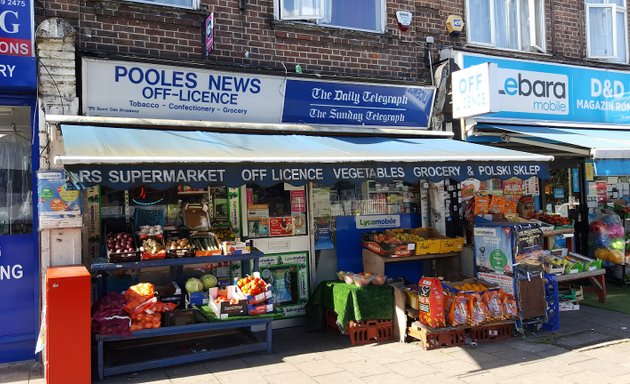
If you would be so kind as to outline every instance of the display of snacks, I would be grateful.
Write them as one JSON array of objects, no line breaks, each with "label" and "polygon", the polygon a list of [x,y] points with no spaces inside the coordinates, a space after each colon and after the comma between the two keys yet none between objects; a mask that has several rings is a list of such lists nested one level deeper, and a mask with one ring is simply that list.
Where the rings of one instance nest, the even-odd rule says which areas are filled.
[{"label": "display of snacks", "polygon": [[107,257],[109,262],[120,262],[135,261],[139,260],[139,256],[137,252],[133,237],[129,232],[108,232],[106,235],[106,241]]}]

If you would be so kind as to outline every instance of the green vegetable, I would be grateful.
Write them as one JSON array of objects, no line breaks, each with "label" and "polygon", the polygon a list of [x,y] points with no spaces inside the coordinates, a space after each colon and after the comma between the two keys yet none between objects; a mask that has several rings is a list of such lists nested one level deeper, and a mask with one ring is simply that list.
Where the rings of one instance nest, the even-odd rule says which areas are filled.
[{"label": "green vegetable", "polygon": [[200,280],[203,284],[203,290],[207,290],[213,287],[217,286],[217,279],[214,275],[210,274],[204,274],[206,275],[202,275]]},{"label": "green vegetable", "polygon": [[204,290],[204,286],[200,279],[194,278],[190,278],[186,281],[185,286],[185,288],[188,293],[198,292],[202,292]]}]

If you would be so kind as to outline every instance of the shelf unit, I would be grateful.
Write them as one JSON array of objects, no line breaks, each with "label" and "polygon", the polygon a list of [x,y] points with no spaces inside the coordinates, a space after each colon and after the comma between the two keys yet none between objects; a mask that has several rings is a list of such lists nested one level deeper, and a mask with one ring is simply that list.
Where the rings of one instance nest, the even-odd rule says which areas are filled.
[{"label": "shelf unit", "polygon": [[[131,336],[116,336],[96,335],[98,375],[101,381],[105,376],[174,365],[245,353],[264,351],[271,354],[272,342],[272,318],[251,316],[251,318],[242,320],[221,320],[205,323],[149,329],[131,332]],[[249,344],[243,344],[214,349],[210,351],[191,351],[175,356],[155,358],[148,361],[134,362],[108,367],[104,363],[104,349],[106,343],[178,335],[182,336],[202,333],[213,334],[217,331],[242,330],[248,330],[260,326],[264,326],[266,337]],[[100,273],[124,269],[139,269],[155,267],[172,267],[177,269],[177,279],[181,280],[183,276],[183,266],[187,265],[219,263],[229,261],[247,261],[252,260],[254,270],[258,270],[259,258],[265,256],[262,252],[253,248],[251,253],[239,255],[195,257],[114,263],[92,263],[91,268],[92,273]],[[243,263],[243,273],[249,273],[249,263]]]}]

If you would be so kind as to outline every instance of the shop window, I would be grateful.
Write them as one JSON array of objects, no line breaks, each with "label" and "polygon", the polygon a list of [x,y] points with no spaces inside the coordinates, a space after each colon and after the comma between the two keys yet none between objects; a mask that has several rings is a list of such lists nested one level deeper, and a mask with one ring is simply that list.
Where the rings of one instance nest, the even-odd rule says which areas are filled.
[{"label": "shop window", "polygon": [[468,43],[503,49],[533,52],[545,52],[545,0],[467,0],[468,38]]},{"label": "shop window", "polygon": [[129,0],[127,1],[135,2],[151,4],[158,5],[174,7],[182,8],[197,9],[199,8],[199,0]]},{"label": "shop window", "polygon": [[306,187],[292,187],[287,184],[279,184],[269,188],[265,188],[253,185],[247,185],[246,191],[247,195],[247,227],[248,237],[254,238],[303,235],[307,235],[306,200]]},{"label": "shop window", "polygon": [[624,63],[628,63],[627,32],[627,25],[626,0],[586,0],[586,10],[587,50],[589,58]]},{"label": "shop window", "polygon": [[33,219],[32,208],[31,136],[29,120],[30,108],[24,107],[0,107],[2,111],[7,111],[0,115],[0,235],[24,234],[32,232]]},{"label": "shop window", "polygon": [[384,0],[345,0],[341,1],[325,0],[276,0],[276,18],[279,20],[293,20],[310,22],[322,26],[366,31],[377,32],[384,32],[386,9]]}]

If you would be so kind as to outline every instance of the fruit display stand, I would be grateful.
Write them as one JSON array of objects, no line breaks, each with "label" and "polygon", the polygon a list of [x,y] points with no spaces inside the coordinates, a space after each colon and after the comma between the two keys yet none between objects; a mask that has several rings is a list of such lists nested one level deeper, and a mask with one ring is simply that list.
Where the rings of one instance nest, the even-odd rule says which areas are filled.
[{"label": "fruit display stand", "polygon": [[586,279],[590,280],[593,286],[591,287],[584,287],[585,290],[590,290],[594,291],[598,294],[598,298],[599,302],[604,303],[606,300],[606,269],[596,269],[591,271],[587,271],[570,274],[557,275],[557,279],[558,283],[566,283]]},{"label": "fruit display stand", "polygon": [[[271,352],[272,344],[272,322],[274,315],[260,315],[223,320],[209,318],[207,323],[202,323],[141,330],[132,332],[128,336],[108,335],[95,335],[98,372],[99,380],[105,376],[149,369],[215,358],[237,354],[261,351]],[[186,342],[212,335],[217,336],[224,332],[234,334],[238,331],[246,330],[261,326],[265,326],[265,340],[250,339],[248,343],[241,343],[241,340],[236,340],[237,345],[228,345],[229,341],[222,348],[173,348],[178,354],[168,353],[151,353],[145,360],[130,363],[127,359],[115,366],[106,366],[105,359],[107,344],[114,343],[126,344],[125,349],[136,348],[141,348],[139,340],[143,339],[148,343],[163,344],[167,342],[178,343]],[[98,273],[126,269],[139,269],[151,267],[172,267],[176,269],[176,273],[181,282],[183,265],[221,263],[219,262],[253,260],[253,269],[258,270],[258,259],[265,254],[253,248],[251,253],[247,254],[151,260],[114,263],[96,263],[91,265],[91,273]],[[247,267],[249,263],[243,263],[244,273],[248,273]],[[141,354],[131,354],[132,359],[139,358]]]},{"label": "fruit display stand", "polygon": [[327,328],[339,329],[348,334],[353,345],[393,338],[393,329],[394,299],[393,288],[389,285],[369,285],[362,287],[340,281],[323,281],[316,289],[310,297],[306,307],[308,317],[317,324],[311,324],[311,329],[323,329],[323,322],[326,317]]}]

